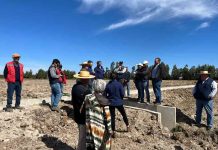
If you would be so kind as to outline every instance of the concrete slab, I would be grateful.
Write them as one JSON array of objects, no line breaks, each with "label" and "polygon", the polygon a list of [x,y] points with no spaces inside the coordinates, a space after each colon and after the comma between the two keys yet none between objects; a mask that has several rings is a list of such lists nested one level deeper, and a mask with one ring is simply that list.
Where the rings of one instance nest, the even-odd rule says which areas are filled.
[{"label": "concrete slab", "polygon": [[162,119],[161,114],[161,113],[153,111],[146,109],[134,107],[128,106],[123,106],[126,108],[132,109],[136,110],[145,111],[156,116],[158,122],[161,128],[162,128],[162,124],[161,117]]},{"label": "concrete slab", "polygon": [[147,110],[147,111],[149,110],[153,112],[160,113],[161,115],[161,124],[164,126],[162,127],[166,127],[170,130],[173,129],[176,125],[176,107],[171,107],[159,105],[147,104],[142,104],[135,102],[137,101],[129,100],[124,100],[124,105],[127,106],[143,109]]},{"label": "concrete slab", "polygon": [[170,130],[176,127],[176,107],[172,107],[157,105],[157,112],[161,113],[161,121],[163,126],[168,128]]}]

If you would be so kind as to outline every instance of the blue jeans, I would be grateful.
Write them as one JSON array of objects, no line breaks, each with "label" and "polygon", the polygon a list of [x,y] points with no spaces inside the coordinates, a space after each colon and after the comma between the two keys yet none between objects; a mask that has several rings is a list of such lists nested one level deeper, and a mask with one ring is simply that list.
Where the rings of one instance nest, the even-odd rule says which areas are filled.
[{"label": "blue jeans", "polygon": [[149,87],[149,80],[144,80],[144,87],[146,95],[147,102],[151,103],[150,102],[150,98]]},{"label": "blue jeans", "polygon": [[131,83],[127,82],[124,87],[125,93],[126,96],[126,90],[127,92],[127,96],[130,96],[130,84]]},{"label": "blue jeans", "polygon": [[161,86],[162,80],[154,79],[152,79],[153,90],[156,98],[156,103],[161,103]]},{"label": "blue jeans", "polygon": [[57,107],[61,97],[61,91],[60,84],[58,83],[53,84],[49,85],[51,86],[51,93],[52,91],[51,100],[51,106],[53,107]]},{"label": "blue jeans", "polygon": [[19,106],[20,105],[21,95],[22,86],[20,82],[18,81],[19,82],[12,83],[8,83],[7,96],[7,106],[5,107],[11,107],[13,98],[14,90],[16,93],[16,101],[15,106]]},{"label": "blue jeans", "polygon": [[213,100],[208,101],[204,100],[206,101],[202,100],[196,100],[196,123],[199,124],[201,123],[202,111],[203,107],[205,109],[207,116],[207,126],[208,126],[212,127],[213,125]]}]

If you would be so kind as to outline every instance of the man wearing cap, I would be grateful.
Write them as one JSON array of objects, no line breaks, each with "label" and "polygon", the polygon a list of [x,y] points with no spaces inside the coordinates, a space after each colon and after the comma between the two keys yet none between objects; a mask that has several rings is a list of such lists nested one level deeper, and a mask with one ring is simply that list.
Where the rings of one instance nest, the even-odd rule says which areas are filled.
[{"label": "man wearing cap", "polygon": [[23,64],[19,63],[20,55],[16,53],[12,55],[13,61],[7,63],[4,70],[4,77],[8,84],[7,95],[7,100],[6,111],[10,112],[13,111],[12,106],[11,107],[12,103],[13,96],[14,90],[16,93],[16,98],[15,109],[21,109],[20,104],[21,96],[22,84],[24,77],[24,72],[23,68],[24,68]]},{"label": "man wearing cap", "polygon": [[209,75],[208,71],[201,71],[200,73],[200,77],[193,90],[193,95],[196,100],[196,122],[197,126],[199,126],[201,125],[202,109],[204,108],[207,114],[207,130],[210,130],[213,126],[213,99],[215,96],[217,92],[217,84],[214,80],[209,77]]},{"label": "man wearing cap", "polygon": [[141,78],[140,74],[143,64],[140,63],[136,65],[137,67],[137,68],[134,74],[135,74],[134,81],[136,88],[138,92],[138,98],[137,99],[138,103],[142,103],[141,102],[143,103],[144,99],[143,101],[140,100],[145,98],[143,97],[142,99],[142,95],[141,90],[142,92],[141,87],[143,86],[140,86],[140,82]]},{"label": "man wearing cap", "polygon": [[146,94],[147,103],[150,103],[150,98],[149,87],[149,83],[150,71],[148,65],[148,61],[144,61],[143,64],[142,68],[139,74],[140,74],[141,78],[141,86],[142,100],[141,100],[143,103],[144,99],[144,90]]},{"label": "man wearing cap", "polygon": [[86,124],[85,126],[86,120],[86,114],[85,110],[84,101],[86,95],[91,94],[91,92],[88,85],[89,85],[89,80],[94,78],[96,76],[90,75],[91,74],[87,71],[80,71],[80,73],[73,76],[77,79],[81,81],[79,82],[77,82],[73,87],[71,92],[72,96],[72,100],[74,115],[74,119],[77,124],[78,124],[79,132],[78,145],[77,150],[85,150],[86,148]]},{"label": "man wearing cap", "polygon": [[58,68],[60,64],[60,61],[57,59],[53,59],[52,65],[49,67],[48,72],[49,81],[51,89],[51,109],[52,111],[56,111],[58,112],[61,110],[58,107],[59,102],[62,94],[61,93],[61,88],[59,78],[63,75],[59,74],[58,73]]}]

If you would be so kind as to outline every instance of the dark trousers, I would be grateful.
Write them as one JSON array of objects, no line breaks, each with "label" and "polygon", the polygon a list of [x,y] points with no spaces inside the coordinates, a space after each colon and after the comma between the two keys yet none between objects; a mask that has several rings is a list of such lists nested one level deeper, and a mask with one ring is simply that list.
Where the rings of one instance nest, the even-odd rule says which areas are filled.
[{"label": "dark trousers", "polygon": [[16,94],[16,101],[15,106],[19,106],[20,104],[21,97],[21,93],[22,87],[21,82],[17,81],[19,82],[12,83],[8,83],[7,96],[7,107],[11,107],[13,98],[14,90]]},{"label": "dark trousers", "polygon": [[144,90],[145,90],[144,86],[144,82],[142,81],[138,81],[138,101],[144,102]]},{"label": "dark trousers", "polygon": [[111,119],[112,131],[115,131],[115,115],[116,117],[115,110],[116,107],[121,114],[126,125],[127,127],[129,124],[128,119],[124,108],[122,104],[121,106],[111,106],[109,107],[111,115]]},{"label": "dark trousers", "polygon": [[138,101],[142,100],[141,99],[140,95],[141,95],[140,91],[139,88],[140,90],[139,85],[139,81],[135,81],[135,85],[138,92]]}]

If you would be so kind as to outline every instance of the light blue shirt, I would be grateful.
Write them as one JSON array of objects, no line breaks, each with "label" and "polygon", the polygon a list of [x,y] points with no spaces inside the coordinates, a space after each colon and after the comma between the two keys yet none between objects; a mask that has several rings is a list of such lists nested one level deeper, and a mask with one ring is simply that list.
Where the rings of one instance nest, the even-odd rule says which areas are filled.
[{"label": "light blue shirt", "polygon": [[152,77],[153,79],[157,78],[157,73],[159,64],[158,63],[152,71]]}]

